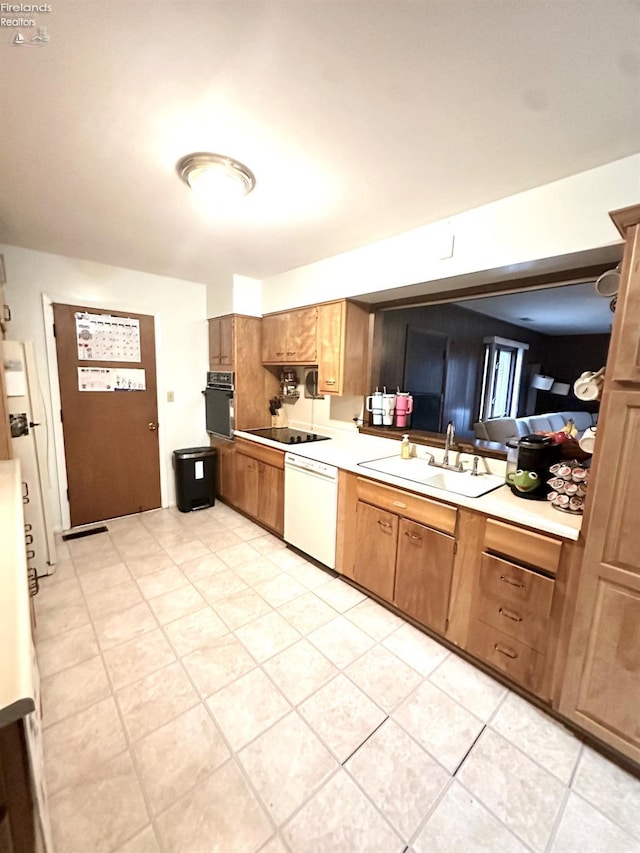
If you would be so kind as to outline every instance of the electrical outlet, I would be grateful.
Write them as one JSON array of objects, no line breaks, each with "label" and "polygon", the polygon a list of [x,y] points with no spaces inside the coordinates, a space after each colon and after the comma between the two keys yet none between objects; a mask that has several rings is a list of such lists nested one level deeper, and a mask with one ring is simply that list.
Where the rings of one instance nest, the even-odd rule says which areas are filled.
[{"label": "electrical outlet", "polygon": [[174,392],[172,391],[168,391],[167,394],[167,402],[169,403],[173,403],[174,401]]}]

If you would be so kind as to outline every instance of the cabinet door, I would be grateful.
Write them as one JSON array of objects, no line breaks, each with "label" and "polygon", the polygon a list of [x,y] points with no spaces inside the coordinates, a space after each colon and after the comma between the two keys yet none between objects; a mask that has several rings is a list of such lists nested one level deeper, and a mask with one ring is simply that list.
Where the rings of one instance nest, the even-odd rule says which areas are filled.
[{"label": "cabinet door", "polygon": [[606,375],[621,383],[631,382],[640,384],[640,225],[636,225],[627,231],[627,242],[621,270],[621,279],[616,308],[616,321],[612,335]]},{"label": "cabinet door", "polygon": [[259,471],[259,462],[254,459],[237,451],[234,456],[234,503],[241,510],[254,518],[258,518]]},{"label": "cabinet door", "polygon": [[208,320],[209,330],[209,370],[216,370],[220,368],[221,364],[221,318],[212,318]]},{"label": "cabinet door", "polygon": [[234,362],[233,353],[234,318],[230,316],[220,318],[220,328],[219,335],[220,339],[219,348],[220,367],[231,368]]},{"label": "cabinet door", "polygon": [[453,567],[455,544],[454,538],[403,518],[400,521],[394,602],[398,607],[424,624],[441,633],[446,631]]},{"label": "cabinet door", "polygon": [[216,459],[216,492],[217,496],[230,503],[235,504],[234,495],[234,483],[235,479],[234,462],[235,447],[232,443],[222,442],[221,440],[213,442],[217,452]]},{"label": "cabinet door", "polygon": [[371,505],[358,501],[356,513],[356,553],[354,565],[354,579],[364,587],[388,600],[393,602],[396,553],[398,534],[398,517]]},{"label": "cabinet door", "polygon": [[288,326],[286,356],[285,361],[290,361],[294,363],[306,363],[315,364],[317,360],[317,331],[318,309],[314,307],[288,312]]},{"label": "cabinet door", "polygon": [[598,437],[585,511],[585,549],[559,710],[586,730],[640,763],[640,527],[638,523],[637,474],[640,467],[640,377],[638,351],[638,320],[632,306],[640,304],[640,209],[640,205],[627,211],[626,241],[621,282],[598,424]]},{"label": "cabinet door", "polygon": [[343,357],[344,335],[344,320],[345,302],[340,302],[319,305],[318,324],[318,370],[319,392],[325,394],[343,394]]},{"label": "cabinet door", "polygon": [[285,312],[280,314],[268,315],[263,318],[262,329],[263,340],[262,351],[262,359],[263,363],[286,363],[287,354],[288,316]]},{"label": "cabinet door", "polygon": [[262,462],[258,462],[258,506],[257,519],[278,533],[282,535],[284,530],[284,471],[280,469]]}]

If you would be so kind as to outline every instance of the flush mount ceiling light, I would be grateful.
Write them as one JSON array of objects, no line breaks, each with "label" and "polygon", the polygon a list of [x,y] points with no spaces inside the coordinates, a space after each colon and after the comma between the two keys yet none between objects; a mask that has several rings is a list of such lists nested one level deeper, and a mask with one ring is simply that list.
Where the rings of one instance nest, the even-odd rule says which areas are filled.
[{"label": "flush mount ceiling light", "polygon": [[186,183],[200,196],[216,202],[231,200],[244,196],[251,192],[255,186],[256,180],[254,174],[245,165],[234,159],[223,155],[203,152],[198,152],[183,157],[177,164],[176,168],[181,179]]}]

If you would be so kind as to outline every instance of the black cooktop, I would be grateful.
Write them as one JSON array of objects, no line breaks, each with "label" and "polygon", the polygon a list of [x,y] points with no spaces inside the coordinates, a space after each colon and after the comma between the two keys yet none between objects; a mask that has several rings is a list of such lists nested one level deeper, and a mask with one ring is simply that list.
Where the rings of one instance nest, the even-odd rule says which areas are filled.
[{"label": "black cooktop", "polygon": [[314,441],[329,440],[329,436],[320,435],[316,433],[283,427],[273,427],[275,428],[254,429],[246,431],[252,434],[284,444],[292,445],[310,442]]}]

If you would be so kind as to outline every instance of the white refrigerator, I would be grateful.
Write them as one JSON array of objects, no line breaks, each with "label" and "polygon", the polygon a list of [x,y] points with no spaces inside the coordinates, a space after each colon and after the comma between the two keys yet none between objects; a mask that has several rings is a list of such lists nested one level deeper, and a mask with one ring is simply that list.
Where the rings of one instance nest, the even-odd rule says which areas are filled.
[{"label": "white refrigerator", "polygon": [[50,501],[50,481],[48,469],[48,433],[42,387],[38,376],[33,343],[4,340],[2,345],[12,442],[13,457],[19,458],[22,472],[24,511],[28,565],[39,577],[54,573],[56,560],[55,543],[51,521]]}]

